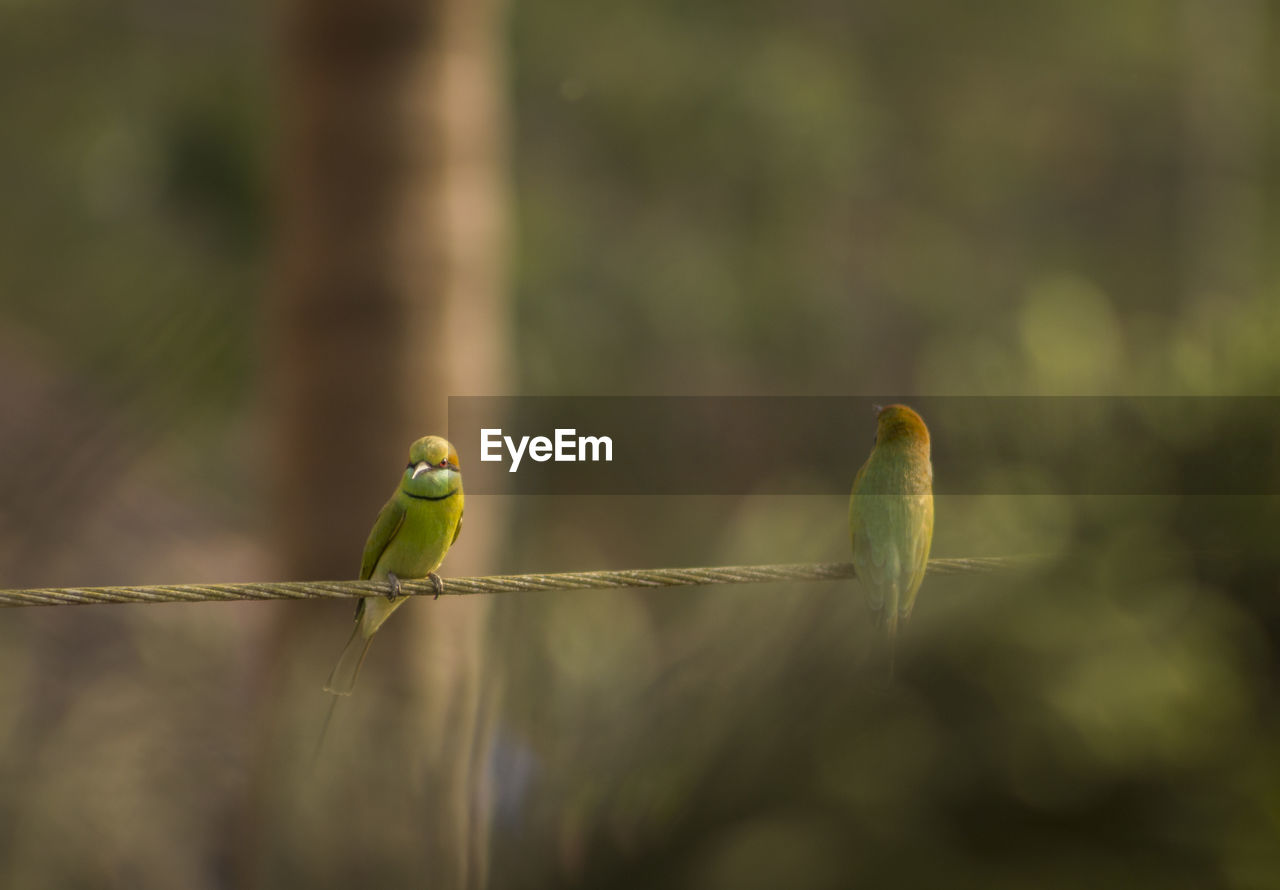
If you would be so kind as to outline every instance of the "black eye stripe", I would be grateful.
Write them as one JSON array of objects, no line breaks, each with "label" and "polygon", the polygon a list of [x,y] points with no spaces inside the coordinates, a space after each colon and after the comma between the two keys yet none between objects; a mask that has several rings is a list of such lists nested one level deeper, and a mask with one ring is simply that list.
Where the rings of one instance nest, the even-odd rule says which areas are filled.
[{"label": "black eye stripe", "polygon": [[[426,461],[422,462],[426,462],[431,469],[449,469],[458,472],[459,470],[459,465],[451,462],[446,462],[445,464],[433,463]],[[416,469],[417,463],[413,462],[410,462],[406,465],[406,469]]]}]

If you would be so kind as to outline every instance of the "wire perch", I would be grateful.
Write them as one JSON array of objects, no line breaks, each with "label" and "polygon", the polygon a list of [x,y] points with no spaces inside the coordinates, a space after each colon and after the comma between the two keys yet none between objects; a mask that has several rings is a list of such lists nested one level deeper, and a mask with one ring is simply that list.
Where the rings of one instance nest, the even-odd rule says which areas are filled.
[{"label": "wire perch", "polygon": [[[855,578],[853,563],[830,563],[621,570],[444,578],[442,595],[461,595],[587,589],[646,588],[795,581],[831,581]],[[337,599],[384,595],[388,589],[384,581],[337,581],[196,584],[0,590],[0,607],[133,603]],[[929,574],[953,574],[990,572],[1027,562],[1025,557],[982,557],[929,560]],[[436,590],[428,580],[403,580],[403,594],[435,596]]]}]

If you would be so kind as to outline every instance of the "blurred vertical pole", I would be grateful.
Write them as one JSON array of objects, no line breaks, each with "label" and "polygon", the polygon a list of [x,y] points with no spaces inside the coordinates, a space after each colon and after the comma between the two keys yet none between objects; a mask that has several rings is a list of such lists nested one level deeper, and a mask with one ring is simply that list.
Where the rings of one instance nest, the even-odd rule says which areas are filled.
[{"label": "blurred vertical pole", "polygon": [[[279,153],[276,275],[268,316],[269,414],[274,430],[271,465],[276,545],[284,577],[352,578],[372,519],[393,487],[410,441],[431,432],[446,433],[447,396],[505,391],[508,315],[504,291],[505,113],[499,0],[283,0],[279,23],[281,131]],[[380,640],[379,667],[365,682],[390,674],[410,686],[413,707],[397,712],[398,739],[374,740],[378,759],[402,758],[415,803],[414,845],[403,852],[417,858],[432,888],[475,887],[484,883],[488,796],[482,768],[493,696],[482,671],[488,603],[475,597],[409,604],[397,617],[413,641],[407,649]],[[501,530],[497,519],[477,501],[468,505],[464,533],[444,568],[453,575],[488,567]],[[319,611],[318,620],[291,613],[283,639],[322,635],[331,645],[341,644],[350,607]],[[350,858],[373,853],[351,843]],[[327,663],[313,680],[317,694]]]},{"label": "blurred vertical pole", "polygon": [[1264,172],[1266,107],[1274,95],[1267,68],[1268,4],[1263,0],[1181,0],[1181,18],[1184,67],[1184,191],[1181,212],[1185,292],[1194,304],[1254,298],[1262,283],[1265,242]]},{"label": "blurred vertical pole", "polygon": [[[491,394],[506,392],[510,313],[505,300],[506,134],[501,0],[447,0],[440,11],[441,54],[435,67],[441,144],[438,202],[429,212],[440,222],[440,270],[417,269],[428,276],[438,271],[437,283],[445,296],[442,317],[424,323],[443,322],[450,348],[439,382],[448,395]],[[492,791],[488,782],[488,755],[499,692],[496,671],[486,671],[489,599],[453,598],[431,602],[440,609],[418,609],[411,613],[414,638],[423,644],[412,648],[412,674],[423,683],[415,736],[422,740],[427,786],[437,808],[451,816],[438,843],[450,865],[433,886],[482,888],[487,882]],[[447,568],[452,575],[492,571],[503,529],[494,499],[470,498],[463,533],[451,554]]]}]

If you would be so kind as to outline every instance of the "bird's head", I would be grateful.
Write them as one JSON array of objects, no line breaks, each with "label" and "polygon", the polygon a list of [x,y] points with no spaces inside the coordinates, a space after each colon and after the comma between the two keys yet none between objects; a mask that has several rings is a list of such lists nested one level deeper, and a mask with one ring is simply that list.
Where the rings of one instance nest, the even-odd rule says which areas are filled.
[{"label": "bird's head", "polygon": [[446,440],[437,436],[428,436],[417,440],[410,447],[409,458],[400,487],[407,494],[415,498],[438,499],[450,495],[461,487],[461,474],[458,455],[455,448]]},{"label": "bird's head", "polygon": [[878,408],[876,441],[878,445],[894,442],[929,445],[929,432],[920,415],[907,406],[898,403]]}]

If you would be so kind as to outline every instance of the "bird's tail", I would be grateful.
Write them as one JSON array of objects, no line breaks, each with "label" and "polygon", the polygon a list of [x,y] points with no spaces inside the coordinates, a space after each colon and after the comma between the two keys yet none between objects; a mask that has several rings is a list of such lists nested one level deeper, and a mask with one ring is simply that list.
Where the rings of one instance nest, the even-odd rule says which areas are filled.
[{"label": "bird's tail", "polygon": [[350,637],[343,650],[324,687],[325,691],[337,696],[350,695],[353,689],[373,638],[372,634],[365,636],[362,632],[362,622],[357,620]]},{"label": "bird's tail", "polygon": [[313,770],[318,763],[331,722],[338,703],[341,699],[335,694],[331,699],[313,754],[312,763]]},{"label": "bird's tail", "polygon": [[318,738],[313,757],[313,763],[318,762],[333,716],[340,698],[351,694],[372,639],[372,635],[366,636],[362,634],[362,621],[356,620],[352,633],[326,683],[324,690],[334,696],[331,700]]}]

